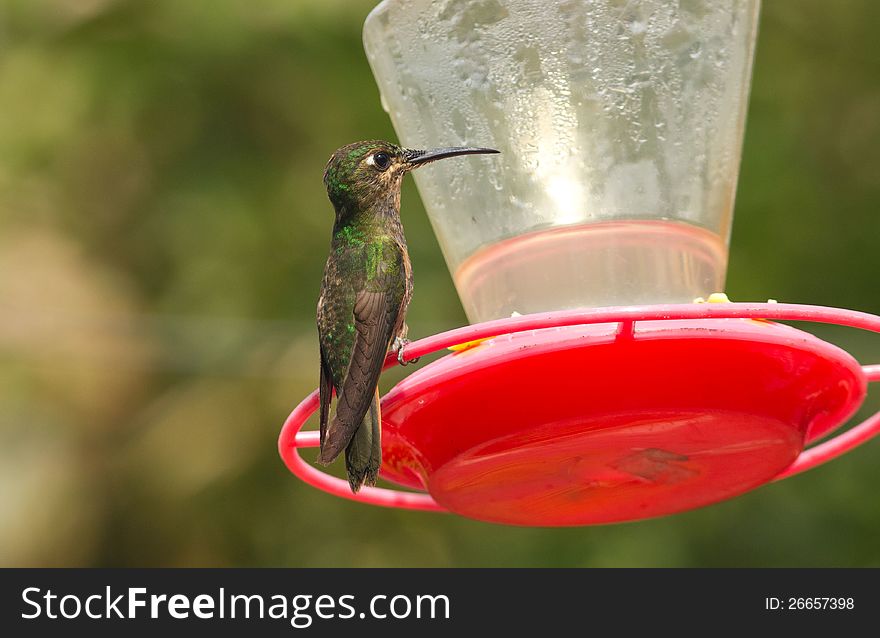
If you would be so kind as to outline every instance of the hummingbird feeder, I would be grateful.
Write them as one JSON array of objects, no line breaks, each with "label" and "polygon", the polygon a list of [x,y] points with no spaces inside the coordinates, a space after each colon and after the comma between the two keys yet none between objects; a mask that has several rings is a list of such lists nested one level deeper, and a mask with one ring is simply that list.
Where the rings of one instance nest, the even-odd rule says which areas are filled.
[{"label": "hummingbird feeder", "polygon": [[318,446],[318,433],[300,430],[319,404],[316,390],[293,410],[280,433],[279,450],[289,469],[306,483],[341,497],[379,505],[456,513],[476,519],[517,525],[566,526],[629,521],[678,512],[720,501],[832,460],[880,432],[880,414],[818,444],[853,415],[863,401],[869,381],[880,381],[880,365],[861,366],[847,351],[776,320],[819,322],[880,332],[880,317],[851,310],[785,303],[731,303],[715,292],[723,285],[760,0],[619,2],[612,0],[464,0],[453,7],[427,0],[385,0],[367,17],[363,41],[386,107],[403,144],[416,147],[481,144],[499,149],[502,155],[433,167],[414,176],[471,325],[407,344],[402,358],[411,359],[449,348],[454,351],[414,371],[383,397],[383,479],[414,491],[366,488],[353,495],[346,482],[323,473],[300,457],[299,449]]}]

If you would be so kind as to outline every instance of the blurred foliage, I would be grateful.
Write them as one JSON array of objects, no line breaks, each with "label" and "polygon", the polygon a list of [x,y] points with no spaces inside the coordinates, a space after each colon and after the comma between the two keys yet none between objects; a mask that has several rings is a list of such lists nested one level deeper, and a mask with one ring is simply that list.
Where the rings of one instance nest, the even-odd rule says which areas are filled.
[{"label": "blurred foliage", "polygon": [[[354,139],[394,136],[363,54],[359,32],[372,0],[0,0],[0,565],[587,566],[670,565],[880,565],[880,505],[875,492],[880,474],[880,445],[873,443],[826,467],[721,504],[677,516],[624,525],[560,530],[507,528],[448,516],[391,511],[340,501],[304,486],[289,475],[275,452],[278,428],[292,406],[317,384],[317,350],[312,316],[333,218],[320,179],[331,150]],[[770,0],[764,6],[736,210],[728,285],[732,299],[768,299],[835,305],[880,313],[877,279],[880,260],[880,58],[875,41],[880,5],[872,0]],[[459,325],[466,320],[410,180],[402,196],[418,286],[408,321],[416,337]],[[880,361],[880,339],[861,333],[815,329],[867,361]]]}]

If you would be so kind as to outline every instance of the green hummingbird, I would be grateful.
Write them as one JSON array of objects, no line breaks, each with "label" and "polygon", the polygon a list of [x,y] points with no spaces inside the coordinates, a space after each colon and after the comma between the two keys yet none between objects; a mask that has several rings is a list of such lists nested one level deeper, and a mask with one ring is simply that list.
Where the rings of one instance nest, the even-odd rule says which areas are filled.
[{"label": "green hummingbird", "polygon": [[[344,450],[348,480],[353,493],[365,484],[375,484],[381,463],[381,420],[378,390],[378,379],[389,348],[396,352],[402,364],[402,347],[407,343],[405,317],[413,289],[412,271],[400,215],[400,193],[403,177],[410,171],[435,160],[467,154],[499,153],[489,148],[455,147],[425,151],[406,149],[385,141],[357,141],[333,152],[324,172],[324,183],[335,212],[330,251],[325,267],[317,309],[317,322],[320,346],[320,463],[329,464]],[[328,426],[331,398],[334,389],[337,397],[336,413]]]}]

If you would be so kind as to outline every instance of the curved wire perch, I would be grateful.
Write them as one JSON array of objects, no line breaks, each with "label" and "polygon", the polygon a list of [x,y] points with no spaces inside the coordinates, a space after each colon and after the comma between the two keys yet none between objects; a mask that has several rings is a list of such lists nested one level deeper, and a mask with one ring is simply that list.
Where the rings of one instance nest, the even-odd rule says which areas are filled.
[{"label": "curved wire perch", "polygon": [[[861,423],[853,427],[823,443],[814,446],[803,451],[791,465],[771,480],[777,481],[806,471],[842,455],[850,451],[880,433],[880,411]],[[862,367],[868,381],[880,381],[880,364]]]},{"label": "curved wire perch", "polygon": [[[601,323],[621,323],[621,330],[631,331],[632,324],[639,321],[708,319],[762,319],[836,324],[880,333],[880,317],[862,312],[821,306],[775,303],[702,303],[597,308],[532,314],[461,327],[407,344],[399,355],[406,361],[464,343],[508,334],[548,328]],[[309,416],[318,408],[318,394],[317,389],[296,407],[285,422],[279,437],[279,453],[291,472],[309,485],[346,499],[383,506],[416,510],[447,512],[426,493],[406,492],[365,486],[357,495],[352,493],[346,481],[329,475],[306,463],[297,452],[297,448],[316,447],[320,444],[318,432],[300,432]],[[804,450],[792,464],[771,480],[776,481],[806,471],[846,453],[880,433],[880,411],[864,421],[825,442]],[[867,381],[880,381],[880,364],[862,366]],[[385,362],[385,368],[397,365],[398,353],[390,353]]]},{"label": "curved wire perch", "polygon": [[[674,304],[596,308],[539,313],[496,320],[462,327],[412,342],[404,347],[404,358],[409,359],[422,356],[459,344],[501,335],[539,329],[588,324],[631,322],[658,320],[678,320],[724,318],[743,318],[826,323],[880,332],[880,317],[863,312],[820,306],[778,303],[728,303]],[[396,357],[389,355],[386,365],[393,361]]]},{"label": "curved wire perch", "polygon": [[300,430],[306,421],[317,409],[319,401],[317,389],[300,403],[289,416],[282,430],[279,440],[279,453],[291,472],[307,484],[334,495],[351,500],[383,506],[415,510],[447,512],[426,493],[405,492],[375,487],[364,487],[357,494],[352,493],[347,481],[330,475],[306,463],[298,453],[296,448],[319,447],[319,432],[315,431],[301,432]]}]

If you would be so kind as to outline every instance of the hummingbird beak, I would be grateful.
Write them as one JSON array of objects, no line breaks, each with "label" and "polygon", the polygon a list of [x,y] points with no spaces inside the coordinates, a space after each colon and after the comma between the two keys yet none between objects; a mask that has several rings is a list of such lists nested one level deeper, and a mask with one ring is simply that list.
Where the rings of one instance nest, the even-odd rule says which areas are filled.
[{"label": "hummingbird beak", "polygon": [[408,169],[413,169],[430,162],[438,160],[461,155],[480,154],[496,154],[501,152],[490,148],[468,147],[449,147],[429,150],[417,150],[405,149],[404,155]]}]

